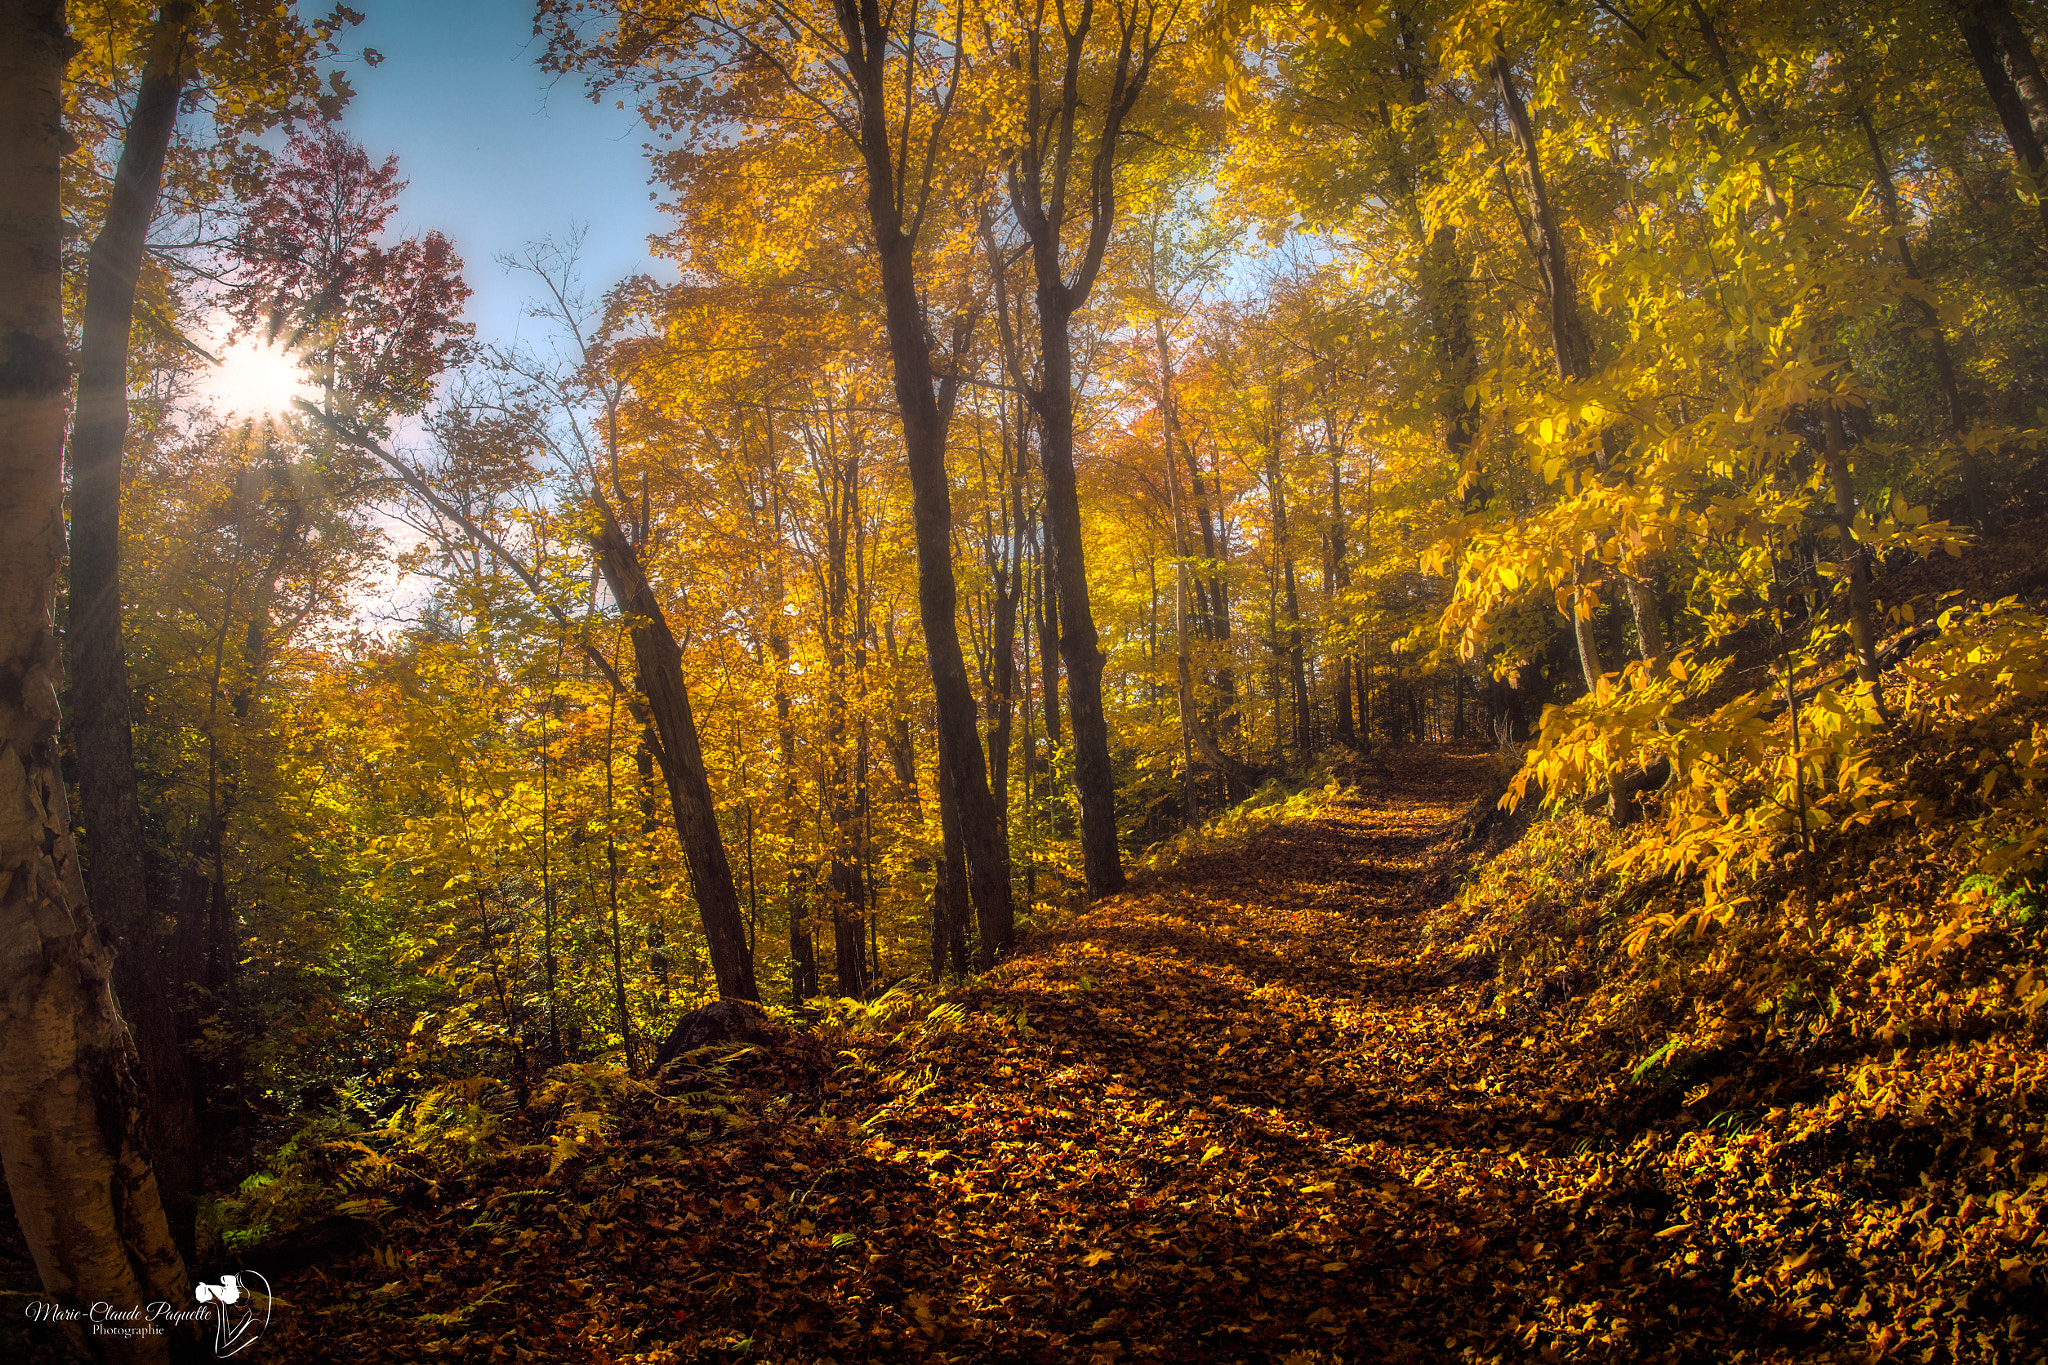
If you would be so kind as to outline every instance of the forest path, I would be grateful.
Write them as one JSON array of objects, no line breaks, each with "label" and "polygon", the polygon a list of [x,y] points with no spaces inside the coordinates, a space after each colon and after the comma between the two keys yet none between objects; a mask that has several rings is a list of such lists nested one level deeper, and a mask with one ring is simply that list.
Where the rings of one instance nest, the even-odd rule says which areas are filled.
[{"label": "forest path", "polygon": [[746,1136],[683,1146],[676,1127],[629,1120],[608,1150],[550,1184],[532,1159],[390,1231],[380,1327],[363,1321],[364,1283],[306,1285],[291,1349],[309,1359],[505,1358],[606,1361],[1260,1361],[1737,1358],[1776,1333],[1703,1281],[1637,1267],[1676,1259],[1651,1254],[1671,1200],[1659,1190],[1622,1190],[1598,1150],[1613,1136],[1573,1060],[1481,1011],[1479,983],[1418,958],[1406,889],[1424,853],[1484,787],[1489,759],[1420,745],[1382,748],[1359,792],[1314,821],[1267,830],[1244,848],[1194,857],[1047,933],[966,995],[964,1019],[854,1038],[806,1096],[756,1089],[759,1120]]}]

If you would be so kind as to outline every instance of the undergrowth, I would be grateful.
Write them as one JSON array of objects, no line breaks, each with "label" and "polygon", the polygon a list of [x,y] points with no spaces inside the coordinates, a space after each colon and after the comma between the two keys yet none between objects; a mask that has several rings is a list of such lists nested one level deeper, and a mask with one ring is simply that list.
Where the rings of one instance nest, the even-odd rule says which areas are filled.
[{"label": "undergrowth", "polygon": [[[1491,977],[1482,999],[1493,1019],[1579,1058],[1589,1153],[1612,1141],[1615,1181],[1653,1189],[1686,1239],[1684,1274],[1713,1265],[1740,1299],[1829,1316],[1864,1339],[1867,1359],[2028,1359],[2048,1276],[2048,1160],[2048,915],[2044,915],[2036,740],[2048,708],[2010,695],[1994,714],[1969,717],[1960,736],[1927,708],[1912,708],[1862,760],[1873,799],[1814,829],[1810,844],[1783,839],[1751,873],[1708,888],[1655,854],[1667,831],[1657,816],[1626,832],[1568,801],[1521,813],[1513,841],[1484,848],[1468,826],[1443,849],[1459,866],[1422,916],[1420,939],[1449,970]],[[1799,1253],[1745,1270],[1746,1246],[1801,1228]],[[1994,842],[2011,855],[1986,860]]]},{"label": "undergrowth", "polygon": [[1138,865],[1155,872],[1196,856],[1236,851],[1263,832],[1280,825],[1304,822],[1317,818],[1352,789],[1338,772],[1334,758],[1324,756],[1299,773],[1269,777],[1246,798],[1228,806],[1199,825],[1181,831],[1153,846]]}]

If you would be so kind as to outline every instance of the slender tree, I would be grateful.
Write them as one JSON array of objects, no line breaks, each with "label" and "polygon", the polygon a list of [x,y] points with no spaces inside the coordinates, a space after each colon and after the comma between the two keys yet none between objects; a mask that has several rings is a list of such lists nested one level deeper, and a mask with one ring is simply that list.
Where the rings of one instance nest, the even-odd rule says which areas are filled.
[{"label": "slender tree", "polygon": [[[1127,122],[1149,85],[1160,52],[1173,32],[1177,9],[1141,0],[1117,0],[1107,7],[1085,0],[1072,10],[1037,0],[1019,28],[1017,63],[1024,77],[1024,132],[1006,176],[1014,218],[1028,240],[1035,283],[1040,379],[1030,395],[1038,417],[1050,574],[1060,614],[1059,649],[1067,678],[1085,879],[1091,896],[1110,894],[1124,885],[1102,684],[1103,658],[1089,594],[1075,461],[1076,436],[1073,326],[1095,286],[1117,218],[1117,178]],[[1098,55],[1091,43],[1098,23],[1106,20],[1112,50],[1105,89],[1094,91]],[[1083,114],[1100,118],[1099,127],[1089,127]]]},{"label": "slender tree", "polygon": [[137,1046],[155,1170],[174,1232],[189,1255],[200,1176],[200,1135],[191,1080],[180,1041],[149,877],[149,856],[137,788],[122,610],[121,551],[122,462],[129,424],[129,351],[143,252],[192,59],[194,4],[174,1],[161,9],[144,42],[145,61],[104,218],[89,251],[80,331],[78,392],[67,453],[72,473],[68,643],[71,656],[77,779],[85,826],[88,886],[115,941],[114,985]]}]

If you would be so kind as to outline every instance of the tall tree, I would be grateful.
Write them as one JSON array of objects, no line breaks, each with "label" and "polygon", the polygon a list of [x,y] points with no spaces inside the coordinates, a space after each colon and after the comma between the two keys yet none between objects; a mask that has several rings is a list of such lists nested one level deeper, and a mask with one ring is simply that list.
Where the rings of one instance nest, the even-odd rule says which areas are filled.
[{"label": "tall tree", "polygon": [[[1074,319],[1094,289],[1117,219],[1117,178],[1127,122],[1153,77],[1156,61],[1174,31],[1178,8],[1151,0],[1116,0],[1100,15],[1097,0],[1083,0],[1074,10],[1036,0],[1015,37],[1024,85],[1023,135],[1006,176],[1012,210],[1028,241],[1035,280],[1040,378],[1031,395],[1039,420],[1045,520],[1060,621],[1059,650],[1066,671],[1085,876],[1090,896],[1121,890],[1125,880],[1118,846],[1114,777],[1102,688],[1103,657],[1089,593],[1075,461]],[[1100,20],[1106,20],[1111,55],[1106,62],[1093,39]],[[1083,116],[1101,120],[1090,128]]]},{"label": "tall tree", "polygon": [[68,643],[71,654],[77,778],[88,838],[88,882],[115,941],[115,988],[136,1041],[156,1175],[175,1235],[189,1255],[200,1176],[200,1139],[193,1090],[180,1040],[149,881],[148,854],[137,788],[121,604],[121,466],[129,425],[129,350],[144,247],[192,58],[195,5],[178,0],[163,7],[146,37],[142,73],[103,221],[90,247],[80,331],[78,394],[67,453],[72,473]]},{"label": "tall tree", "polygon": [[[146,1154],[133,1067],[136,1055],[111,989],[112,954],[87,906],[58,759],[58,684],[53,609],[64,544],[61,470],[70,368],[62,309],[60,166],[66,147],[62,85],[72,45],[61,0],[21,0],[0,7],[0,348],[0,678],[0,848],[0,1157],[17,1217],[45,1289],[57,1302],[84,1315],[95,1302],[138,1306],[155,1299],[187,1303],[188,1283]],[[66,1329],[77,1354],[106,1361],[168,1360],[167,1337],[89,1337],[83,1323]]]},{"label": "tall tree", "polygon": [[[1492,72],[1522,164],[1534,250],[1549,309],[1549,327],[1558,373],[1562,378],[1583,383],[1592,379],[1595,372],[1592,344],[1582,312],[1578,288],[1543,167],[1535,123],[1518,87],[1506,49],[1496,46]],[[1599,573],[1593,553],[1587,552],[1576,567],[1572,620],[1587,691],[1597,691],[1601,674],[1600,654],[1594,629],[1594,584]],[[1622,570],[1619,575],[1633,608],[1642,656],[1653,673],[1662,668],[1665,647],[1653,589],[1643,574]],[[1597,448],[1593,458],[1598,476],[1606,476],[1616,454],[1617,433],[1605,425],[1596,435]]]},{"label": "tall tree", "polygon": [[614,0],[604,8],[617,23],[610,33],[587,36],[588,12],[580,5],[551,0],[541,6],[553,67],[593,69],[600,81],[629,80],[659,88],[648,117],[703,134],[709,150],[691,155],[693,166],[742,172],[721,150],[730,146],[740,158],[782,150],[734,134],[739,126],[761,131],[759,141],[786,137],[827,156],[833,181],[857,189],[888,347],[912,497],[921,621],[934,691],[940,779],[953,789],[984,966],[1009,950],[1014,931],[1008,852],[977,731],[975,701],[959,633],[958,594],[951,558],[953,515],[946,465],[947,436],[975,316],[964,294],[954,300],[950,319],[927,312],[926,285],[948,285],[930,274],[928,231],[951,199],[978,204],[972,169],[957,166],[951,136],[967,62],[965,9],[955,11],[948,29],[929,27],[947,16],[841,0],[822,5],[776,0],[699,11],[664,0]]}]

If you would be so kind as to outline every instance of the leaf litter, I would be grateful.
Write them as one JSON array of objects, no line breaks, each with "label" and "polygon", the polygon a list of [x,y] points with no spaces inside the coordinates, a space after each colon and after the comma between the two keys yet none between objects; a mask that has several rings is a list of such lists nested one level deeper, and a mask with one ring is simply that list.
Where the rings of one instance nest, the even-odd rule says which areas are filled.
[{"label": "leaf litter", "polygon": [[[613,1084],[601,1124],[559,1098],[553,1139],[429,1170],[385,1170],[376,1197],[359,1201],[374,1245],[290,1276],[271,1357],[290,1360],[825,1361],[1877,1360],[2042,1359],[2040,1120],[2048,1063],[2025,1040],[1969,1040],[1781,1096],[1732,1058],[1717,1077],[1587,1011],[1510,1000],[1492,972],[1429,944],[1419,878],[1498,788],[1486,755],[1388,745],[1318,817],[1182,860],[1035,938],[1009,964],[942,999],[894,993],[851,1022],[774,1047],[692,1054],[657,1087]],[[1874,1132],[1927,1148],[1905,1164]]]}]

